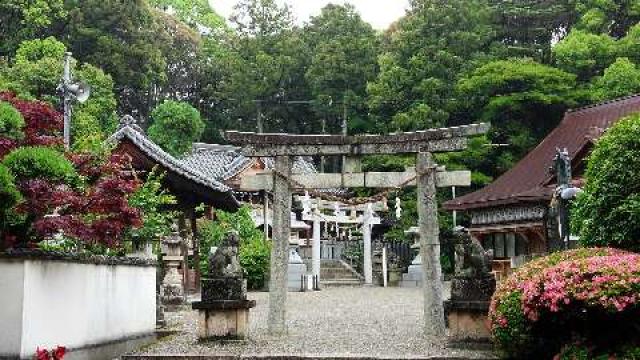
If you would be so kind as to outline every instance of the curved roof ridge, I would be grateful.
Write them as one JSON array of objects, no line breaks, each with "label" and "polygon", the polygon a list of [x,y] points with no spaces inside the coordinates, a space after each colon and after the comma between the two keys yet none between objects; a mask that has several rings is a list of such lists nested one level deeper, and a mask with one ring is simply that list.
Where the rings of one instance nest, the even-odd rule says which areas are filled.
[{"label": "curved roof ridge", "polygon": [[638,97],[640,97],[640,93],[636,93],[636,94],[629,95],[617,98],[606,100],[599,102],[587,105],[573,109],[569,109],[565,112],[567,113],[574,113],[595,108],[606,105],[610,104],[624,101],[632,99]]},{"label": "curved roof ridge", "polygon": [[210,179],[199,171],[190,167],[166,152],[159,146],[149,139],[146,136],[129,125],[124,125],[106,140],[113,143],[120,141],[125,137],[135,144],[139,149],[162,165],[175,172],[205,186],[217,191],[223,192],[227,192],[231,190],[229,187],[214,179]]}]

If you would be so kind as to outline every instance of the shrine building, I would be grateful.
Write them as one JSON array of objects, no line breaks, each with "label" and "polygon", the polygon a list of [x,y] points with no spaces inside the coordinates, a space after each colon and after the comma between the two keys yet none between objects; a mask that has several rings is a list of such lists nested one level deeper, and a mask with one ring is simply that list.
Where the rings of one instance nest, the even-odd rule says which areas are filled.
[{"label": "shrine building", "polygon": [[620,119],[640,111],[640,95],[635,95],[568,111],[558,126],[536,147],[512,168],[487,186],[479,190],[449,201],[444,204],[445,209],[468,212],[471,217],[470,234],[482,242],[483,248],[493,250],[495,259],[499,261],[510,260],[517,265],[531,255],[542,254],[558,247],[559,239],[557,220],[551,211],[551,203],[556,186],[556,175],[551,170],[557,149],[567,150],[570,158],[574,186],[582,187],[587,157],[597,139],[611,126]]}]

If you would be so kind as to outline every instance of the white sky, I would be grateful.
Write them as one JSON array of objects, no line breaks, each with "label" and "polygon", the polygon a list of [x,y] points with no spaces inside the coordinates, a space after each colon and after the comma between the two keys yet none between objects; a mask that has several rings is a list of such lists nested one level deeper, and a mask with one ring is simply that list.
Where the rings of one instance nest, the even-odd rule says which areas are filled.
[{"label": "white sky", "polygon": [[[380,30],[384,30],[392,23],[401,17],[405,14],[405,10],[408,6],[408,0],[304,0],[278,0],[279,3],[287,3],[290,5],[298,23],[301,24],[307,21],[310,17],[319,14],[321,8],[330,3],[343,3],[348,2],[354,5],[360,13],[364,20],[368,22],[375,28]],[[237,2],[237,0],[208,0],[213,8],[221,15],[228,18],[232,11],[233,7]]]}]

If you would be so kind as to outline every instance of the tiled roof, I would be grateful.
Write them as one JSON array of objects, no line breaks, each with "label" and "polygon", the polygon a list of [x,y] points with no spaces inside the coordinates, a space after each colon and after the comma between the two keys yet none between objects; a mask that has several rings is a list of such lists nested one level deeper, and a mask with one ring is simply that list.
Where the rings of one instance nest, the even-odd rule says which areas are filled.
[{"label": "tiled roof", "polygon": [[194,168],[186,165],[166,152],[149,139],[134,126],[124,125],[107,140],[112,143],[116,143],[121,142],[125,138],[132,142],[139,149],[149,157],[168,170],[180,175],[194,182],[204,186],[214,191],[223,192],[230,192],[230,188],[214,178],[207,176]]},{"label": "tiled roof", "polygon": [[[223,182],[232,178],[254,164],[258,158],[248,158],[239,153],[239,148],[232,146],[212,144],[195,144],[192,153],[180,160],[180,163],[190,168],[194,169],[211,178]],[[309,174],[318,173],[314,165],[309,159],[298,157],[293,164],[293,173]],[[267,170],[272,169],[275,161],[271,158],[261,158]]]},{"label": "tiled roof", "polygon": [[461,210],[490,207],[532,201],[541,201],[550,199],[554,186],[549,182],[554,179],[548,170],[552,165],[556,148],[567,149],[574,165],[581,161],[586,155],[585,148],[604,131],[621,118],[636,112],[640,112],[640,94],[585,107],[567,112],[564,118],[558,126],[535,148],[511,169],[487,186],[477,191],[444,203],[444,207],[451,210]]},{"label": "tiled roof", "polygon": [[212,179],[219,181],[225,181],[240,173],[255,162],[251,159],[240,155],[237,151],[237,147],[219,145],[201,144],[195,144],[192,153],[179,161],[184,165],[197,170]]}]

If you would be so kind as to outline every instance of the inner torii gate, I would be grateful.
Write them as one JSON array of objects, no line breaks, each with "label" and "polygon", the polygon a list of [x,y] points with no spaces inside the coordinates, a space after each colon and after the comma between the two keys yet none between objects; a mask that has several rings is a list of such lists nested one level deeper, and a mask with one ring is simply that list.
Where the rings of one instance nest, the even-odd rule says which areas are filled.
[{"label": "inner torii gate", "polygon": [[[242,146],[242,154],[249,157],[275,157],[275,168],[265,181],[256,180],[259,187],[272,189],[274,194],[273,215],[273,240],[271,258],[271,273],[269,291],[269,313],[268,320],[269,332],[275,335],[287,333],[286,319],[287,273],[292,191],[298,183],[310,188],[361,187],[392,188],[403,184],[412,178],[410,172],[396,173],[363,173],[360,168],[360,157],[364,155],[397,154],[417,154],[415,176],[417,188],[418,221],[420,232],[420,250],[422,258],[424,286],[424,334],[429,338],[438,338],[445,335],[445,327],[441,275],[438,213],[436,191],[438,183],[444,184],[449,179],[455,179],[455,174],[438,171],[432,153],[460,151],[467,147],[468,137],[486,133],[489,129],[488,123],[396,134],[356,136],[329,135],[260,134],[231,131],[225,132],[225,138],[234,145]],[[343,174],[292,175],[292,156],[344,156]]]}]

